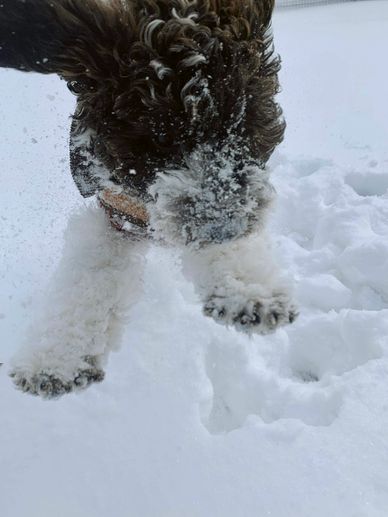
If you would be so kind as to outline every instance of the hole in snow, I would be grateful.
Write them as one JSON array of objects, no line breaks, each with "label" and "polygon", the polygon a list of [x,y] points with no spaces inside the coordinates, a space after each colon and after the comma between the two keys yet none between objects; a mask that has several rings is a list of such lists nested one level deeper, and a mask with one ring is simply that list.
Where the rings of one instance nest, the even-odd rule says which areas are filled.
[{"label": "hole in snow", "polygon": [[300,372],[296,372],[296,376],[300,379],[305,383],[309,383],[318,382],[319,380],[319,376],[314,373],[310,371],[298,371]]},{"label": "hole in snow", "polygon": [[367,172],[363,173],[353,172],[355,173],[351,173],[345,177],[345,182],[360,196],[366,197],[367,196],[382,196],[388,192],[388,173]]},{"label": "hole in snow", "polygon": [[251,415],[258,415],[265,423],[270,424],[284,418],[300,420],[307,425],[318,426],[328,426],[336,419],[342,404],[342,396],[338,391],[330,387],[324,387],[317,384],[318,376],[309,369],[301,370],[298,379],[284,379],[276,371],[271,371],[261,362],[259,357],[251,357],[243,346],[214,341],[210,344],[205,366],[207,375],[212,387],[212,393],[202,417],[203,424],[211,434],[221,434],[244,427],[247,418]]}]

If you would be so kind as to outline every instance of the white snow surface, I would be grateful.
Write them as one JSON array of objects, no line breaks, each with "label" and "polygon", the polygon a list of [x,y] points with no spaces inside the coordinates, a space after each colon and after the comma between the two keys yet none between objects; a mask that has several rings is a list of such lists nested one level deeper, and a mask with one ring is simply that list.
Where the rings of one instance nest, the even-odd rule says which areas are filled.
[{"label": "white snow surface", "polygon": [[[69,173],[67,139],[73,99],[59,79],[6,71],[0,73],[1,156],[0,225],[0,361],[6,363],[0,369],[0,513],[2,517],[265,517],[386,517],[388,512],[388,152],[386,147],[388,127],[386,51],[388,43],[388,1],[371,1],[275,12],[274,23],[276,45],[283,58],[281,102],[288,122],[287,138],[271,162],[278,199],[271,223],[278,255],[286,269],[295,279],[301,315],[295,324],[270,336],[248,337],[205,318],[190,284],[184,280],[173,251],[153,247],[148,253],[145,276],[145,291],[132,311],[121,349],[110,357],[105,381],[83,392],[47,402],[16,391],[6,373],[10,358],[28,337],[28,328],[61,255],[63,235],[70,212],[87,204],[78,195]],[[73,234],[74,245],[85,237],[81,229]]]}]

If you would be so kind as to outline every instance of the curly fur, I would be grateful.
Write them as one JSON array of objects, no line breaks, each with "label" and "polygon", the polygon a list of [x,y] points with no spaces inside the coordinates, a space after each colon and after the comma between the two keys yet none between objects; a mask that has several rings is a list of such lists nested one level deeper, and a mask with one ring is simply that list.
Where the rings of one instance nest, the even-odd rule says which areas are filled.
[{"label": "curly fur", "polygon": [[[278,87],[279,60],[273,53],[270,19],[273,6],[272,0],[113,0],[106,3],[96,0],[3,0],[0,12],[0,65],[45,73],[57,73],[67,81],[70,89],[78,96],[72,132],[73,136],[92,130],[95,135],[90,143],[90,152],[106,167],[110,180],[120,185],[143,192],[153,181],[158,171],[182,167],[195,148],[206,144],[216,150],[224,148],[231,135],[243,141],[250,159],[262,167],[283,136],[284,126],[280,109],[274,100]],[[99,177],[91,177],[81,192],[87,197],[105,186]],[[79,159],[72,157],[73,175],[80,177],[85,171],[77,171]],[[72,154],[77,152],[73,145]]]}]

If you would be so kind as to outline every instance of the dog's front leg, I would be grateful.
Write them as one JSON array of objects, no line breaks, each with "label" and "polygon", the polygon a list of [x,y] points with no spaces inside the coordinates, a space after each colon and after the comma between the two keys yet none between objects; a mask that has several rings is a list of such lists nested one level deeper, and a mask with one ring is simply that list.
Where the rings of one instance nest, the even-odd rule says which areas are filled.
[{"label": "dog's front leg", "polygon": [[269,181],[267,171],[255,166],[248,165],[236,171],[234,164],[220,158],[217,165],[200,155],[194,155],[187,169],[160,174],[150,191],[155,201],[150,207],[151,225],[163,239],[183,248],[183,261],[184,269],[193,282],[202,300],[205,314],[224,324],[231,325],[249,332],[268,333],[285,324],[292,322],[296,315],[296,310],[291,300],[288,288],[271,253],[270,240],[265,236],[266,216],[275,192]]},{"label": "dog's front leg", "polygon": [[219,244],[210,244],[198,250],[186,249],[183,254],[183,268],[186,276],[192,280],[203,304],[203,312],[220,323],[233,326],[240,330],[252,333],[266,334],[275,331],[278,327],[291,323],[298,313],[292,301],[287,282],[283,279],[275,260],[272,255],[270,241],[263,233],[258,233],[232,241]]},{"label": "dog's front leg", "polygon": [[30,330],[27,344],[14,359],[11,374],[15,383],[21,390],[47,398],[53,398],[68,392],[81,389],[104,378],[103,366],[111,349],[118,346],[124,326],[127,320],[128,310],[137,299],[141,290],[145,247],[144,243],[132,241],[122,233],[112,230],[102,209],[90,208],[73,217],[66,232],[63,257],[49,287],[49,294],[40,318]]}]

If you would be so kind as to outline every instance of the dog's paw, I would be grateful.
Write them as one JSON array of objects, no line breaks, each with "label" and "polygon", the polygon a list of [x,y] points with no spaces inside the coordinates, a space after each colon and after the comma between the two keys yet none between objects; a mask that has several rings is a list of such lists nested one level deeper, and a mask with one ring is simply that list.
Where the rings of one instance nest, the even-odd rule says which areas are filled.
[{"label": "dog's paw", "polygon": [[90,384],[103,381],[105,374],[103,370],[97,366],[97,362],[92,358],[86,358],[85,360],[90,366],[77,370],[73,377],[69,379],[58,373],[53,373],[43,369],[35,373],[27,373],[20,369],[16,368],[9,373],[16,387],[21,391],[47,399],[51,399],[58,398],[63,395],[74,391],[78,391],[87,388]]},{"label": "dog's paw", "polygon": [[277,294],[269,298],[265,298],[253,300],[243,301],[236,299],[214,295],[208,298],[204,306],[204,313],[218,322],[227,325],[232,325],[238,329],[250,333],[266,334],[274,332],[279,327],[292,323],[298,315],[297,309],[286,294]]}]

